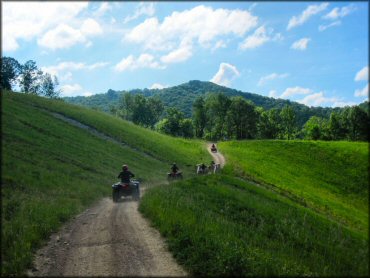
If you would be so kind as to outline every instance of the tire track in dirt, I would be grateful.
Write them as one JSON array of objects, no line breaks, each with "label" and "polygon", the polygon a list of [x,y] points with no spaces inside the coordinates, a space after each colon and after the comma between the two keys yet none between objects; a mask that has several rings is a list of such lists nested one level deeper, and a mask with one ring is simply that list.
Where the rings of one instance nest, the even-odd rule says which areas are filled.
[{"label": "tire track in dirt", "polygon": [[[138,202],[132,200],[130,196],[115,204],[110,198],[104,198],[91,207],[72,219],[57,232],[51,236],[48,244],[36,252],[32,269],[28,271],[28,276],[152,276],[187,276],[187,272],[180,266],[176,262],[168,250],[165,242],[158,231],[151,226],[148,220],[142,217],[138,210]],[[123,143],[77,121],[56,113],[52,115],[73,125],[87,130],[96,136],[123,145]],[[142,194],[145,193],[145,184],[142,188]]]},{"label": "tire track in dirt", "polygon": [[211,154],[213,158],[215,163],[217,164],[219,163],[221,168],[223,168],[226,163],[225,157],[219,151],[216,144],[215,145],[217,149],[217,152],[212,152],[211,149],[212,143],[207,143],[207,149],[210,154]]}]

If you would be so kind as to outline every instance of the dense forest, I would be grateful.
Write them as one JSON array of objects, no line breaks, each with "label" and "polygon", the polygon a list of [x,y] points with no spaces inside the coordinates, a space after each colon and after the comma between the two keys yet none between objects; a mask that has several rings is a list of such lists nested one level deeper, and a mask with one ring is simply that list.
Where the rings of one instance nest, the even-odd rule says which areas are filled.
[{"label": "dense forest", "polygon": [[[369,114],[368,101],[357,106],[338,108],[309,107],[298,103],[287,100],[270,98],[256,94],[240,91],[217,85],[211,82],[191,81],[182,85],[161,89],[138,89],[127,91],[115,91],[110,89],[107,93],[94,95],[89,97],[64,97],[64,101],[86,106],[104,111],[139,125],[159,131],[170,135],[190,138],[194,137],[212,140],[247,139],[284,139],[341,140],[368,141]],[[57,90],[58,82],[57,78],[42,72],[32,60],[28,61],[23,65],[19,64],[14,58],[1,57],[1,89],[12,90],[16,85],[24,93],[37,94],[45,97],[58,98],[61,90]]]}]

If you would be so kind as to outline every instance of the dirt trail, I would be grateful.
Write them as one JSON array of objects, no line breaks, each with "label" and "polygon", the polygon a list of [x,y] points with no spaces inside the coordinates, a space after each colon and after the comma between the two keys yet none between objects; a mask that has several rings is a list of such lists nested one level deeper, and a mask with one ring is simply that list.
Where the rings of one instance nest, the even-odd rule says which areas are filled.
[{"label": "dirt trail", "polygon": [[117,203],[113,203],[111,199],[105,198],[92,207],[76,217],[63,227],[61,231],[53,235],[48,244],[37,252],[33,271],[29,272],[30,276],[184,276],[188,274],[176,263],[171,254],[167,251],[165,242],[157,230],[151,227],[147,220],[143,218],[137,209],[139,204],[128,197]]},{"label": "dirt trail", "polygon": [[[52,235],[48,244],[36,252],[33,269],[28,271],[28,276],[160,276],[164,277],[173,276],[187,276],[186,271],[178,265],[167,248],[164,240],[156,229],[152,228],[149,222],[138,212],[138,202],[132,200],[130,196],[115,204],[110,198],[104,198],[93,206],[71,220],[57,233]],[[76,121],[56,113],[52,113],[57,117],[81,128],[86,129],[96,136],[123,145],[122,143]],[[145,186],[140,193],[145,193]]]},{"label": "dirt trail", "polygon": [[215,153],[211,152],[211,149],[212,143],[208,143],[207,145],[207,149],[208,151],[212,156],[214,160],[214,161],[216,164],[219,163],[221,168],[223,168],[226,163],[226,161],[224,157],[219,151],[216,144],[215,145],[217,149],[217,152]]}]

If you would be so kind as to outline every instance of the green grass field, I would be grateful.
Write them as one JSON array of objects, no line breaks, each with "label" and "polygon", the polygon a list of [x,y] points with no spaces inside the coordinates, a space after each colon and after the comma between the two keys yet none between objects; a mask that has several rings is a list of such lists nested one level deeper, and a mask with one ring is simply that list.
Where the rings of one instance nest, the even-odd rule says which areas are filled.
[{"label": "green grass field", "polygon": [[178,261],[185,266],[192,275],[201,276],[363,276],[368,273],[368,242],[356,233],[284,197],[279,194],[230,176],[216,175],[179,182],[172,186],[162,186],[150,189],[141,201],[140,210],[147,216],[166,238],[170,249]]},{"label": "green grass field", "polygon": [[[122,164],[126,163],[148,189],[140,204],[140,210],[165,237],[178,262],[194,275],[237,275],[268,276],[272,275],[349,276],[366,276],[368,272],[368,151],[366,143],[293,141],[252,141],[219,143],[219,150],[226,156],[227,165],[220,175],[195,177],[194,167],[195,163],[211,161],[203,141],[175,138],[160,134],[97,111],[35,96],[5,92],[2,98],[2,275],[21,275],[31,263],[33,252],[66,221],[111,192],[110,185],[114,182]],[[77,120],[127,144],[123,147],[91,135],[88,131],[73,126],[52,116],[48,112],[56,112]],[[165,186],[166,173],[174,160],[184,172],[186,180]],[[264,186],[257,186],[247,180],[257,181]]]},{"label": "green grass field", "polygon": [[[110,184],[114,183],[123,163],[128,164],[137,177],[147,186],[164,182],[169,168],[168,161],[177,160],[180,166],[190,162],[189,158],[181,156],[181,152],[199,152],[199,160],[201,155],[207,155],[206,150],[202,151],[202,143],[197,141],[190,144],[186,140],[168,138],[149,131],[140,136],[139,128],[117,119],[102,114],[92,110],[82,109],[80,115],[87,123],[98,128],[100,123],[105,120],[104,131],[108,134],[111,129],[117,133],[122,132],[120,139],[131,143],[137,150],[145,150],[145,144],[155,146],[168,144],[167,140],[175,142],[179,153],[174,153],[163,151],[160,155],[153,151],[153,156],[145,156],[139,151],[135,151],[128,147],[123,147],[91,135],[88,131],[72,126],[50,115],[43,107],[53,111],[80,111],[75,106],[23,94],[5,93],[2,97],[2,251],[2,274],[6,276],[12,274],[20,274],[31,264],[32,254],[52,232],[57,230],[64,222],[104,196],[110,196],[111,192]],[[188,167],[189,174],[193,167]],[[194,155],[194,161],[198,158]]]},{"label": "green grass field", "polygon": [[369,215],[368,198],[368,173],[369,169],[368,150],[368,144],[356,142],[326,142],[304,141],[284,141],[262,140],[260,141],[226,142],[219,144],[219,148],[225,155],[230,167],[236,175],[271,185],[282,192],[287,192],[310,207],[329,216],[334,219],[361,233],[364,237],[368,238],[368,219]]}]

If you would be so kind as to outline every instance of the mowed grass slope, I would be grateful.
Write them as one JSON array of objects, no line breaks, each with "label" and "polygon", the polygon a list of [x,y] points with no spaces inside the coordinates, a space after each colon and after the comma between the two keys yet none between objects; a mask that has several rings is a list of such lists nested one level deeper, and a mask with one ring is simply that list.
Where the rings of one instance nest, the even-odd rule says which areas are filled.
[{"label": "mowed grass slope", "polygon": [[219,144],[219,148],[225,155],[230,167],[237,175],[271,185],[283,193],[287,193],[308,206],[317,210],[361,233],[364,238],[368,238],[368,220],[369,216],[368,197],[368,175],[369,171],[368,144],[359,142],[286,141],[278,141],[267,140],[261,141],[225,142]]},{"label": "mowed grass slope", "polygon": [[[64,222],[104,196],[110,196],[111,192],[110,184],[114,183],[123,163],[128,164],[133,172],[146,184],[161,183],[165,181],[168,164],[166,160],[180,159],[183,158],[172,153],[169,159],[165,151],[159,157],[143,155],[140,151],[136,151],[102,139],[92,135],[87,131],[71,125],[50,115],[46,110],[38,108],[41,106],[62,112],[64,107],[69,108],[62,103],[22,94],[10,93],[3,93],[2,98],[2,249],[2,264],[1,271],[4,276],[22,274],[25,269],[30,266],[32,259],[32,252],[44,242],[52,232],[57,230]],[[161,144],[161,137],[155,137],[156,133],[152,133],[150,137],[145,134],[145,140],[140,138],[140,131],[135,134],[137,140],[136,149],[141,149],[140,141],[151,142],[154,150],[156,143]],[[97,112],[84,110],[83,118],[93,126],[95,116],[102,121],[106,118]],[[122,121],[120,126],[116,121],[111,128],[110,117],[105,124],[107,134],[114,129],[124,129],[128,124]],[[184,144],[183,149],[189,148],[189,153],[193,150],[188,144]],[[192,146],[196,149],[202,148],[195,142]],[[120,138],[125,141],[125,134]],[[198,159],[195,155],[194,161]]]},{"label": "mowed grass slope", "polygon": [[351,276],[366,276],[368,272],[368,241],[344,226],[331,221],[319,214],[277,193],[236,178],[224,175],[211,175],[177,183],[171,186],[161,186],[150,189],[141,201],[140,209],[152,222],[166,238],[170,249],[178,261],[185,266],[192,275],[201,276],[336,276],[344,277]]},{"label": "mowed grass slope", "polygon": [[[47,99],[34,96],[31,96],[24,100],[31,103],[36,106],[55,112],[62,114],[94,128],[101,132],[108,134],[114,138],[127,144],[130,146],[166,162],[168,166],[174,162],[187,174],[193,174],[195,164],[204,161],[209,161],[211,158],[206,149],[203,141],[199,140],[193,140],[177,138],[159,133],[136,125],[130,122],[126,121],[105,113],[79,106],[66,103],[62,101],[51,101]],[[21,102],[23,98],[19,97]]]}]

